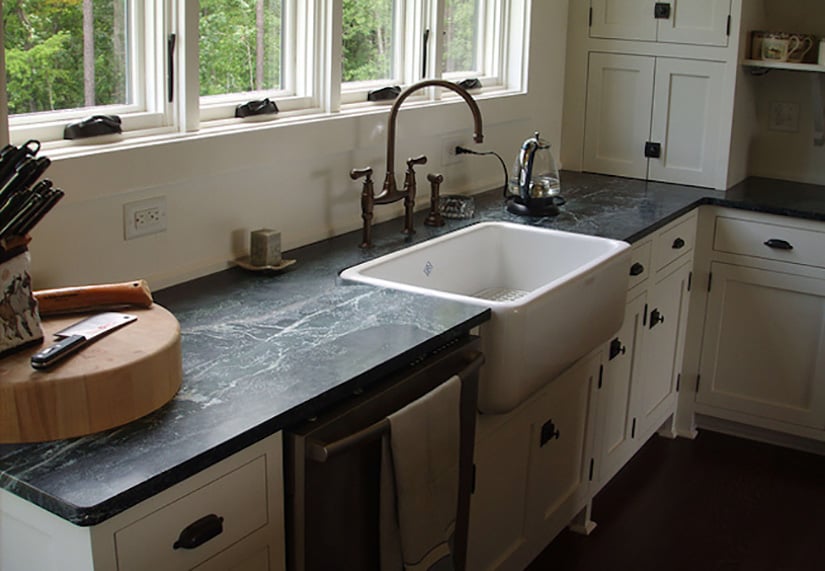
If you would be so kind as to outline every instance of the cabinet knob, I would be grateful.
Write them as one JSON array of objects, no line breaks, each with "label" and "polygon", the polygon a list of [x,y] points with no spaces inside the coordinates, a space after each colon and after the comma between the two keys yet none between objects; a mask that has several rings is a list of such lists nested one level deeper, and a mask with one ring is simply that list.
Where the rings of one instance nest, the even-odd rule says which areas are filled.
[{"label": "cabinet knob", "polygon": [[658,309],[653,309],[650,314],[650,323],[649,328],[652,329],[656,324],[664,322],[665,319],[663,313],[662,315]]},{"label": "cabinet knob", "polygon": [[680,249],[684,247],[685,246],[685,242],[682,238],[678,237],[673,241],[672,248],[675,249]]},{"label": "cabinet knob", "polygon": [[560,431],[556,427],[551,418],[543,425],[541,429],[540,440],[540,446],[544,446],[548,442],[553,439],[560,439]]},{"label": "cabinet knob", "polygon": [[641,263],[637,262],[636,262],[634,263],[633,263],[630,269],[629,274],[632,276],[636,276],[641,275],[644,271],[644,267]]},{"label": "cabinet knob", "polygon": [[620,354],[626,354],[626,348],[621,342],[618,337],[613,339],[610,343],[609,350],[609,360],[612,360]]},{"label": "cabinet knob", "polygon": [[190,524],[180,532],[178,539],[173,545],[173,549],[194,549],[205,543],[223,532],[223,522],[224,518],[214,514],[209,514]]}]

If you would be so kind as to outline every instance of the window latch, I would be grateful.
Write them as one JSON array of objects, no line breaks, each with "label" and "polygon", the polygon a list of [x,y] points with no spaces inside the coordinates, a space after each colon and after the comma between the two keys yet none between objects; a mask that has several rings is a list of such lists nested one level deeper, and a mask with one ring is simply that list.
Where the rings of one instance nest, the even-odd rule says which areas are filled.
[{"label": "window latch", "polygon": [[481,89],[482,85],[479,79],[475,78],[467,78],[457,83],[457,85],[467,90],[474,89]]},{"label": "window latch", "polygon": [[119,116],[115,115],[94,115],[80,121],[69,123],[64,129],[63,139],[69,140],[80,139],[102,135],[122,133],[121,120]]},{"label": "window latch", "polygon": [[389,86],[370,91],[368,91],[367,100],[372,102],[389,101],[396,99],[401,92],[401,88],[398,86]]},{"label": "window latch", "polygon": [[276,104],[268,98],[261,100],[253,100],[243,104],[238,105],[235,110],[235,117],[243,118],[253,116],[278,113],[279,110]]}]

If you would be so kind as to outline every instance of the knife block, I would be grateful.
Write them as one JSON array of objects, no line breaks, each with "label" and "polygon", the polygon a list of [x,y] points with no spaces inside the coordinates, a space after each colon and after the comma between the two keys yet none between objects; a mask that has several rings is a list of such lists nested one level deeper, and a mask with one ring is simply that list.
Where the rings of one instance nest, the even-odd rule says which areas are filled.
[{"label": "knife block", "polygon": [[16,350],[42,341],[44,335],[36,301],[33,296],[30,272],[31,257],[27,249],[28,238],[0,244],[0,345],[0,356]]}]

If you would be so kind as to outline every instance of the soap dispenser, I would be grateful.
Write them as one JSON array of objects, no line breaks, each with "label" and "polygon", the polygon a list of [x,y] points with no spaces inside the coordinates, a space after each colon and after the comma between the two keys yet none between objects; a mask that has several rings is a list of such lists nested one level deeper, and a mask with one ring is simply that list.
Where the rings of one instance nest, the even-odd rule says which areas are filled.
[{"label": "soap dispenser", "polygon": [[559,175],[555,160],[550,150],[550,143],[540,137],[537,130],[532,137],[524,141],[516,157],[508,184],[507,201],[507,209],[512,213],[525,216],[552,216],[559,213],[558,207],[565,202],[560,195]]}]

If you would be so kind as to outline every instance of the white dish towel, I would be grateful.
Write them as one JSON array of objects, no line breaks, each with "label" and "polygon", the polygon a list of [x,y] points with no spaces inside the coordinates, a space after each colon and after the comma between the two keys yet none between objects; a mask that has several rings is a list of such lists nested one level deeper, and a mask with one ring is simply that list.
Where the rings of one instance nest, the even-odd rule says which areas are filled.
[{"label": "white dish towel", "polygon": [[390,432],[382,444],[381,505],[381,551],[382,571],[452,571],[454,567],[452,553],[458,501],[461,379],[454,376],[422,397],[389,416]]}]

